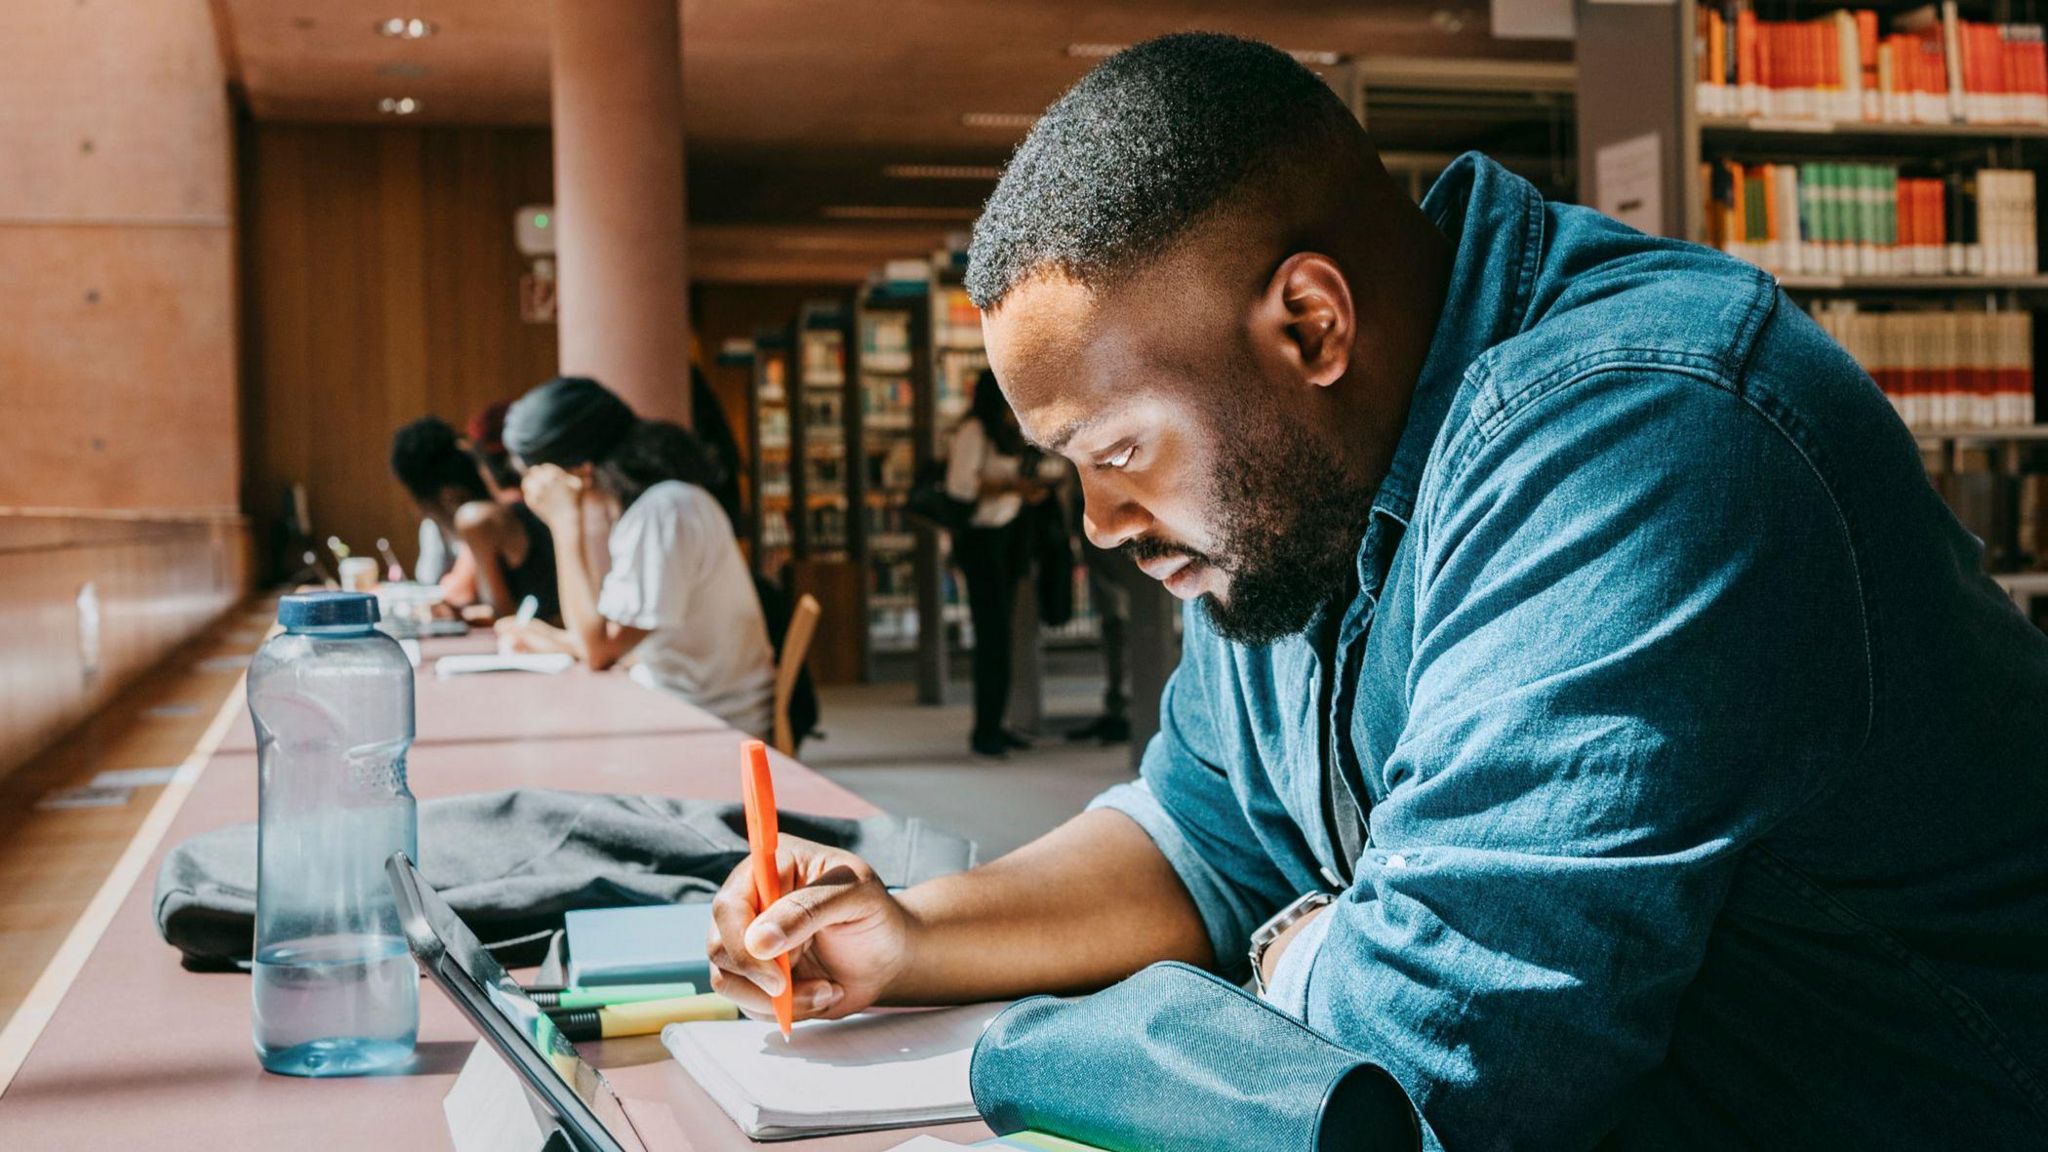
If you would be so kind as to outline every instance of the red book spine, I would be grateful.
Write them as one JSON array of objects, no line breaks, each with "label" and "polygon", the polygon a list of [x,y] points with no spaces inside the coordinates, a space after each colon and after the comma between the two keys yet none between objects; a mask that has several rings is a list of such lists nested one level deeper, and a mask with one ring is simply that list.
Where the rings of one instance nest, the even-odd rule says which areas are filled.
[{"label": "red book spine", "polygon": [[1753,11],[1745,8],[1738,11],[1736,17],[1736,83],[1741,86],[1754,85],[1762,83],[1759,44],[1759,31]]}]

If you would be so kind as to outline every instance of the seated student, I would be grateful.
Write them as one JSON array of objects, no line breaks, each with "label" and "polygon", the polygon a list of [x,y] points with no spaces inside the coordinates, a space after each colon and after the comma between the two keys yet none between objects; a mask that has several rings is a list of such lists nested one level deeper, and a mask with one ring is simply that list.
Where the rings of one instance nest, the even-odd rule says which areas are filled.
[{"label": "seated student", "polygon": [[[671,423],[639,420],[620,398],[587,378],[561,378],[539,386],[513,405],[506,422],[506,444],[524,470],[526,503],[554,529],[565,627],[500,625],[519,648],[571,652],[595,669],[608,668],[630,653],[635,680],[675,692],[742,731],[765,737],[772,725],[773,657],[760,603],[726,515],[698,480],[708,475],[703,448],[687,431]],[[604,519],[588,515],[594,502],[615,519],[608,536],[610,567],[599,588],[586,559],[585,526]]]},{"label": "seated student", "polygon": [[503,442],[504,421],[510,405],[508,401],[497,401],[479,410],[471,417],[466,433],[470,449],[478,461],[480,472],[493,498],[503,503],[520,503],[523,499],[520,487],[520,477]]},{"label": "seated student", "polygon": [[494,501],[477,462],[446,422],[430,415],[401,428],[392,441],[391,468],[425,517],[443,534],[462,545],[442,585],[458,608],[472,602],[444,582],[451,577],[473,580],[474,600],[499,617],[513,614],[529,594],[538,601],[540,616],[553,619],[558,613],[553,543],[546,527],[526,507]]},{"label": "seated student", "polygon": [[[852,855],[782,838],[798,888],[755,917],[744,863],[715,901],[714,987],[759,1014],[783,982],[769,958],[790,954],[798,1016],[842,1016],[873,1003],[941,1003],[1093,989],[1170,958],[1253,979],[1272,1004],[1394,1074],[1441,1148],[2039,1148],[2048,1129],[2048,643],[1980,569],[1981,551],[1930,487],[1912,438],[1867,375],[1754,266],[1542,198],[1530,184],[1477,155],[1453,162],[1418,209],[1329,86],[1280,51],[1230,37],[1180,34],[1127,49],[1096,67],[1035,123],[974,228],[967,279],[994,367],[1028,437],[1078,464],[1091,539],[1124,552],[1186,602],[1184,649],[1140,776],[1036,843],[976,870],[892,894]],[[1228,1085],[1250,1055],[1179,1048],[1173,1026],[1124,1035],[1094,1016],[1133,1067],[1175,1063]]]}]

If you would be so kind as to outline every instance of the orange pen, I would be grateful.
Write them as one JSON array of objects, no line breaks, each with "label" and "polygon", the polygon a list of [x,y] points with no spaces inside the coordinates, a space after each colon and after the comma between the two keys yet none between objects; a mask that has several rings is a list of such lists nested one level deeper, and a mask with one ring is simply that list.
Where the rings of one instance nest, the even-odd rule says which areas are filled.
[{"label": "orange pen", "polygon": [[[772,779],[765,744],[759,740],[747,740],[742,747],[742,793],[750,848],[757,912],[763,911],[782,896],[777,857],[779,831]],[[794,1016],[793,979],[787,953],[774,958],[784,981],[784,989],[772,998],[779,1027],[786,1040],[791,1036]]]}]

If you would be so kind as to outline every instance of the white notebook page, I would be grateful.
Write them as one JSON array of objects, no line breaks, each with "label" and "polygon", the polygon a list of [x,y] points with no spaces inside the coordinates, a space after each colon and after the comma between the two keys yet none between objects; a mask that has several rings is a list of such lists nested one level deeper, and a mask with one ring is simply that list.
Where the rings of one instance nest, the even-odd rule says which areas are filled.
[{"label": "white notebook page", "polygon": [[873,1013],[834,1022],[813,1021],[797,1024],[792,1038],[785,1042],[774,1023],[749,1020],[694,1022],[664,1028],[662,1042],[683,1067],[748,1135],[758,1137],[881,1128],[975,1117],[967,1075],[973,1047],[987,1024],[1006,1004],[990,1003],[937,1010]]}]

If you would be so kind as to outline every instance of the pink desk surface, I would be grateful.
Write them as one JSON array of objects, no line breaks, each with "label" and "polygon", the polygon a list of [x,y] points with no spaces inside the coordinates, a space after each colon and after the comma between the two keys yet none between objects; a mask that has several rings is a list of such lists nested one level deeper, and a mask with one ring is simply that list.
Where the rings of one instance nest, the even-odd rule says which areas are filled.
[{"label": "pink desk surface", "polygon": [[[634,684],[624,671],[591,672],[579,666],[559,674],[511,673],[473,674],[442,680],[434,673],[434,661],[444,654],[491,652],[491,645],[473,637],[427,640],[416,678],[416,745],[477,742],[558,741],[633,735],[713,731],[725,729],[721,720],[675,695]],[[253,752],[256,746],[253,726],[245,711],[230,727],[220,746],[221,753]]]},{"label": "pink desk surface", "polygon": [[[450,1149],[441,1102],[477,1037],[435,988],[422,987],[419,1053],[409,1074],[313,1082],[261,1072],[251,1045],[248,977],[186,972],[156,932],[151,913],[155,870],[167,848],[198,832],[255,818],[254,754],[222,750],[199,778],[148,868],[126,898],[4,1096],[0,1096],[0,1150],[133,1149]],[[422,742],[409,758],[412,788],[422,798],[510,787],[546,787],[737,800],[737,732],[727,729],[605,733],[595,718],[643,714],[644,698],[665,699],[622,679],[566,676],[521,680],[578,685],[560,695],[529,698],[518,723],[539,738],[456,744]],[[680,1126],[699,1152],[753,1147],[649,1037],[593,1047],[593,1060],[610,1071],[624,1096],[670,1102]],[[871,805],[795,762],[777,756],[778,802],[786,809],[852,817],[873,812]],[[870,1151],[892,1147],[914,1133],[900,1131],[802,1142],[790,1146]],[[437,682],[422,676],[419,707],[456,703],[443,689],[465,690],[464,681]],[[515,715],[498,694],[480,693],[461,702],[461,710],[487,706],[499,717]],[[980,1124],[933,1130],[965,1144],[987,1135]]]}]

